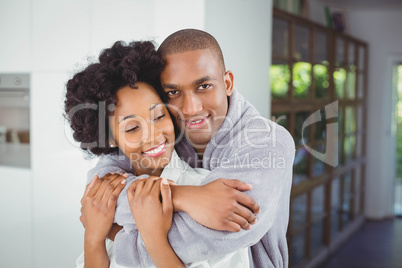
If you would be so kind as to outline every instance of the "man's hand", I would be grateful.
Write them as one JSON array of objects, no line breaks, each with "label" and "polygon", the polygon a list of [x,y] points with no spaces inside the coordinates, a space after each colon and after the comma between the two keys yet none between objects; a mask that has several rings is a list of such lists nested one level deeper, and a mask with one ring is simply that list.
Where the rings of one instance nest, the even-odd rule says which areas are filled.
[{"label": "man's hand", "polygon": [[242,229],[247,230],[251,229],[251,224],[255,223],[257,219],[255,213],[259,213],[260,208],[253,198],[242,192],[251,190],[252,186],[244,183],[238,180],[219,179],[202,186],[172,186],[175,211],[184,211],[195,220],[206,227],[217,230],[226,231],[237,232]]},{"label": "man's hand", "polygon": [[127,191],[127,196],[129,203],[131,212],[132,212],[136,225],[144,241],[152,241],[158,238],[166,238],[172,222],[173,208],[171,197],[171,192],[169,184],[167,180],[164,180],[165,184],[162,184],[162,178],[156,177],[150,177],[145,179],[138,179],[136,185],[130,185]]}]

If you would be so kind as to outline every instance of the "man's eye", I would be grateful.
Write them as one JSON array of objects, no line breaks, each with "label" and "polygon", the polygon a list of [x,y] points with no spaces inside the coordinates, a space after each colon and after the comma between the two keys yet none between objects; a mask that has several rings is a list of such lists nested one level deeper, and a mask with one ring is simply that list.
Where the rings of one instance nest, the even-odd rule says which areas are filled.
[{"label": "man's eye", "polygon": [[209,88],[212,86],[209,84],[204,84],[200,86],[199,89],[204,90]]},{"label": "man's eye", "polygon": [[172,91],[168,91],[167,93],[170,97],[171,96],[175,95],[179,93],[177,90],[170,90]]}]

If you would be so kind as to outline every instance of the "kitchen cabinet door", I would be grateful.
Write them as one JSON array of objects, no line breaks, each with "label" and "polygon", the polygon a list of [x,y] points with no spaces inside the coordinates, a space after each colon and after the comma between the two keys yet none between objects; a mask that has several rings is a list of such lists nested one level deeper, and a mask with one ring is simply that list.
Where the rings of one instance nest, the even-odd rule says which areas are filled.
[{"label": "kitchen cabinet door", "polygon": [[12,267],[27,268],[32,267],[33,260],[32,243],[32,188],[31,171],[27,169],[0,167],[0,219],[0,267]]},{"label": "kitchen cabinet door", "polygon": [[0,61],[0,72],[28,72],[30,68],[31,57],[30,52],[30,6],[32,1],[28,0],[16,0],[14,1],[2,1],[0,4],[0,31],[2,36],[1,40]]}]

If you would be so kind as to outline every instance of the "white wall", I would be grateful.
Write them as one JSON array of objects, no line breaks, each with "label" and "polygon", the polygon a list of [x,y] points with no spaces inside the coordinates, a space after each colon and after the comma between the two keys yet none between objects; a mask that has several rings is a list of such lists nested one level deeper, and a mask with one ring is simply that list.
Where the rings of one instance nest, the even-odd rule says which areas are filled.
[{"label": "white wall", "polygon": [[31,59],[32,57],[30,47],[31,34],[30,21],[31,14],[30,10],[31,6],[30,0],[18,0],[14,1],[0,1],[0,31],[3,35],[1,43],[0,56],[0,72],[29,72],[31,69]]},{"label": "white wall", "polygon": [[392,89],[391,81],[392,77],[392,59],[398,59],[402,52],[402,3],[396,4],[394,0],[384,4],[364,3],[360,1],[353,2],[339,1],[341,2],[312,0],[310,8],[312,19],[324,24],[324,16],[323,5],[328,5],[338,7],[344,7],[347,11],[351,35],[355,36],[367,42],[369,46],[368,101],[368,126],[367,155],[368,153],[366,176],[366,214],[368,218],[380,219],[392,215],[392,203],[395,168],[395,161],[393,157],[395,148],[390,145],[396,142],[391,135]]},{"label": "white wall", "polygon": [[[162,13],[159,1],[143,1],[119,0],[115,1],[99,0],[95,1],[69,0],[55,2],[44,0],[32,0],[33,31],[32,44],[33,59],[32,78],[32,166],[34,182],[33,193],[34,199],[33,218],[34,228],[34,267],[72,267],[75,260],[83,249],[83,229],[79,221],[80,209],[80,201],[86,179],[86,173],[94,162],[85,161],[80,151],[69,143],[65,136],[64,123],[62,116],[65,83],[75,70],[87,64],[87,56],[96,57],[103,48],[111,46],[115,41],[147,40],[163,33],[164,23],[169,20],[169,31],[179,29],[188,24],[194,27],[203,28],[203,20],[190,15],[192,8],[203,8],[203,1],[197,1],[190,5],[181,5],[182,17],[172,6],[164,5]],[[186,1],[175,1],[176,6]]]},{"label": "white wall", "polygon": [[269,70],[271,62],[272,10],[272,0],[222,0],[218,1],[210,0],[206,0],[206,10],[205,29],[215,37],[220,44],[224,55],[226,68],[233,71],[234,75],[234,84],[241,94],[257,108],[262,115],[268,117],[271,109]]},{"label": "white wall", "polygon": [[[27,177],[17,183],[28,183],[20,188],[24,193],[24,199],[19,199],[7,206],[5,198],[1,199],[2,215],[12,215],[16,211],[25,213],[21,218],[25,225],[22,234],[29,233],[28,246],[24,248],[24,254],[10,247],[0,251],[0,267],[10,267],[3,259],[25,258],[25,262],[17,267],[73,267],[75,260],[83,248],[83,229],[79,221],[80,209],[80,200],[84,187],[87,170],[95,163],[84,160],[80,151],[70,143],[62,115],[65,83],[74,72],[86,65],[88,56],[96,56],[102,48],[109,46],[116,40],[123,40],[127,41],[153,38],[159,43],[170,33],[183,28],[205,29],[216,35],[223,48],[228,67],[234,71],[236,79],[235,84],[246,97],[254,103],[264,116],[269,114],[269,87],[268,72],[270,63],[271,39],[271,0],[261,1],[212,1],[198,0],[194,1],[178,0],[119,0],[115,1],[101,0],[18,0],[14,1],[0,1],[0,29],[4,36],[0,45],[0,72],[31,72],[31,170],[24,173]],[[0,219],[0,236],[6,237],[7,227],[15,218],[10,220],[4,218]],[[6,171],[0,169],[0,177],[10,177]],[[15,188],[16,183],[12,181],[8,184]],[[11,244],[23,240],[9,240]],[[19,178],[16,172],[14,177]]]}]

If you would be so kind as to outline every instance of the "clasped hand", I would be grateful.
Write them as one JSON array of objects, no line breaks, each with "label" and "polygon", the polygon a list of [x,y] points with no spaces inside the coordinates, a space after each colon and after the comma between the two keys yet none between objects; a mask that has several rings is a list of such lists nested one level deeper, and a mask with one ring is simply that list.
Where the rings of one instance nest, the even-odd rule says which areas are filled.
[{"label": "clasped hand", "polygon": [[[99,179],[97,175],[87,186],[86,190],[82,199],[81,200],[81,215],[80,219],[85,229],[85,236],[92,241],[97,242],[103,241],[107,238],[118,232],[121,229],[112,228],[117,199],[124,187],[126,180],[126,176],[119,174],[110,173]],[[118,226],[114,226],[119,228]]]},{"label": "clasped hand", "polygon": [[[166,196],[166,211],[161,202],[156,204],[155,200],[160,201],[159,196],[163,194],[161,182],[161,178],[155,177],[150,177],[146,179],[139,179],[132,183],[128,190],[128,196],[130,207],[137,224],[145,218],[144,228],[149,227],[153,217],[161,217],[166,224],[160,223],[160,231],[164,233],[168,231],[171,225],[170,204],[175,211],[183,211],[190,215],[194,220],[207,227],[216,230],[237,232],[242,229],[249,230],[252,224],[256,223],[260,208],[256,201],[244,192],[251,190],[252,186],[237,180],[219,179],[202,186],[177,186],[170,182],[171,197]],[[126,178],[120,174],[107,174],[99,180],[95,180],[88,185],[81,202],[82,206],[80,219],[85,229],[90,225],[95,227],[89,229],[97,229],[101,237],[105,235],[112,240],[121,227],[115,224],[112,226],[117,196],[125,186],[121,183]],[[160,214],[149,213],[145,210],[145,204],[153,207]]]},{"label": "clasped hand", "polygon": [[183,211],[190,215],[197,222],[209,228],[222,231],[238,232],[243,229],[249,230],[252,224],[256,223],[257,219],[256,214],[260,213],[260,207],[256,201],[244,192],[252,189],[252,186],[238,180],[222,179],[218,179],[202,186],[172,186],[173,196],[173,200],[175,207],[175,211]]}]

